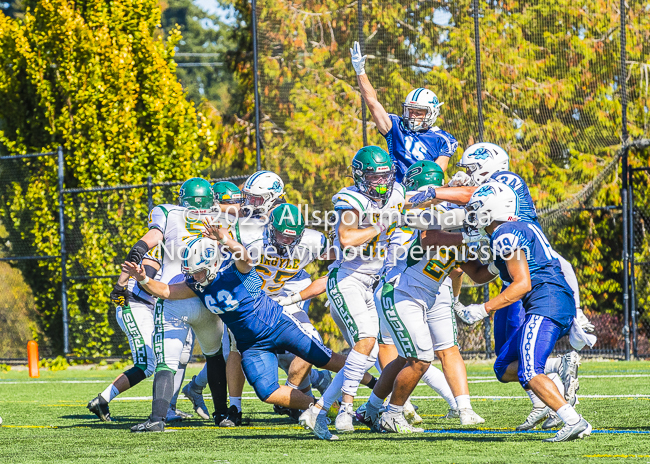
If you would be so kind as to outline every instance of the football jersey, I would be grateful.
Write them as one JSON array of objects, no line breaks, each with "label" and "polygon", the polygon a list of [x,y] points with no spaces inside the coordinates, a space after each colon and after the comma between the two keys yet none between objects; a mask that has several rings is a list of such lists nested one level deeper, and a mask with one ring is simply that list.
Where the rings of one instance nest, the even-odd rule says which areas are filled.
[{"label": "football jersey", "polygon": [[[128,282],[128,289],[131,293],[134,300],[146,305],[148,307],[153,311],[156,299],[151,295],[142,289],[141,285],[138,285],[136,279],[130,278]],[[161,261],[159,253],[159,248],[155,247],[146,254],[144,258],[155,261],[161,266]],[[159,281],[162,274],[162,267],[160,267],[153,279]]]},{"label": "football jersey", "polygon": [[198,286],[190,275],[185,278],[185,282],[196,294],[208,310],[219,316],[234,336],[238,346],[241,351],[245,350],[257,341],[266,337],[272,333],[279,320],[283,310],[282,306],[269,298],[261,289],[263,281],[254,268],[248,274],[242,274],[237,270],[235,262],[229,254],[225,252],[224,261],[221,268],[211,283],[205,287]]},{"label": "football jersey", "polygon": [[[359,192],[356,187],[345,187],[332,197],[335,211],[340,213],[345,210],[353,210],[358,212],[358,229],[370,228],[380,218],[382,213],[386,216],[388,212],[402,211],[405,201],[405,189],[401,184],[395,183],[391,195],[382,207],[375,202]],[[388,239],[394,228],[390,228],[382,232],[361,246],[343,250],[340,244],[338,229],[341,215],[340,214],[334,227],[334,246],[339,248],[341,252],[336,262],[333,266],[352,270],[364,274],[375,275],[381,270],[384,261]]]},{"label": "football jersey", "polygon": [[[542,291],[543,284],[552,284],[560,287],[573,296],[573,292],[563,276],[561,265],[556,252],[552,248],[538,225],[534,223],[516,222],[505,222],[497,227],[491,235],[491,246],[495,258],[494,262],[499,270],[501,279],[505,282],[512,283],[512,279],[508,271],[505,257],[509,256],[514,250],[523,250],[526,256],[530,275],[532,289],[522,301],[526,310],[526,297],[537,291]],[[559,308],[553,307],[537,308],[531,313],[549,317],[560,322],[572,319],[575,315],[575,308],[572,304],[570,308]]]},{"label": "football jersey", "polygon": [[405,126],[401,117],[394,114],[389,114],[392,125],[391,129],[384,137],[387,143],[388,150],[396,169],[396,182],[401,182],[409,167],[418,161],[426,160],[435,161],[441,156],[451,157],[457,150],[458,142],[451,134],[436,127],[431,128],[426,131],[412,131]]},{"label": "football jersey", "polygon": [[518,208],[516,213],[522,222],[537,222],[537,212],[529,190],[525,181],[518,175],[509,171],[501,171],[493,174],[490,179],[492,179],[510,186],[515,192],[518,198]]}]

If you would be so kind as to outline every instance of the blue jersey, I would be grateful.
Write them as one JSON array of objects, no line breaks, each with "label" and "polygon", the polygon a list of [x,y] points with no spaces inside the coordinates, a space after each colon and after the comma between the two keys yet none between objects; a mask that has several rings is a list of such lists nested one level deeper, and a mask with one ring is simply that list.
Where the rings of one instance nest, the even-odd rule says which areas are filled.
[{"label": "blue jersey", "polygon": [[401,118],[394,114],[389,114],[392,125],[391,130],[384,136],[388,146],[388,151],[396,168],[396,181],[401,183],[409,167],[418,161],[426,160],[435,161],[441,156],[451,157],[457,149],[458,143],[452,135],[436,127],[431,128],[426,131],[412,131],[405,126]]},{"label": "blue jersey", "polygon": [[254,269],[245,275],[238,271],[232,258],[225,262],[215,278],[207,287],[199,287],[190,276],[186,280],[186,284],[196,293],[208,310],[219,315],[233,334],[240,350],[245,350],[256,342],[269,336],[278,323],[283,311],[282,306],[272,300],[261,290],[262,280]]},{"label": "blue jersey", "polygon": [[516,213],[522,222],[537,222],[537,214],[535,206],[526,183],[519,175],[509,171],[501,171],[493,174],[490,178],[509,186],[514,190],[518,197],[518,209]]},{"label": "blue jersey", "polygon": [[535,314],[548,317],[564,325],[569,325],[575,316],[575,304],[566,305],[548,304],[550,296],[557,292],[564,292],[571,296],[572,301],[573,292],[563,276],[561,265],[558,259],[558,255],[551,247],[539,226],[535,223],[515,222],[507,222],[498,226],[491,236],[491,245],[495,258],[495,263],[500,272],[500,276],[503,281],[511,283],[512,279],[507,269],[505,257],[509,256],[514,250],[522,250],[526,255],[531,281],[531,290],[522,299],[522,303],[527,314]]}]

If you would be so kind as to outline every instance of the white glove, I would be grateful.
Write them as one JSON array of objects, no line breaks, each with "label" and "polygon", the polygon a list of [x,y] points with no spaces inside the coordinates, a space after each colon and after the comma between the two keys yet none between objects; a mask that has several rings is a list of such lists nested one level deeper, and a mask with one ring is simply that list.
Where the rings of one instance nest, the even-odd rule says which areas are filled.
[{"label": "white glove", "polygon": [[352,64],[354,68],[357,75],[361,75],[365,74],[365,63],[367,56],[365,55],[362,56],[359,43],[358,41],[355,41],[352,48],[350,50]]},{"label": "white glove", "polygon": [[464,306],[459,302],[454,305],[454,310],[460,319],[464,321],[467,325],[472,325],[488,317],[488,313],[486,312],[484,304],[473,304],[468,306]]},{"label": "white glove", "polygon": [[576,319],[583,330],[584,331],[588,333],[593,333],[595,329],[595,327],[588,319],[585,315],[581,308],[576,308]]},{"label": "white glove", "polygon": [[474,183],[472,179],[466,172],[462,171],[458,171],[449,181],[448,186],[452,187],[465,186],[472,186]]},{"label": "white glove", "polygon": [[282,306],[288,306],[299,302],[302,301],[302,298],[299,291],[291,294],[290,295],[279,300],[278,303]]}]

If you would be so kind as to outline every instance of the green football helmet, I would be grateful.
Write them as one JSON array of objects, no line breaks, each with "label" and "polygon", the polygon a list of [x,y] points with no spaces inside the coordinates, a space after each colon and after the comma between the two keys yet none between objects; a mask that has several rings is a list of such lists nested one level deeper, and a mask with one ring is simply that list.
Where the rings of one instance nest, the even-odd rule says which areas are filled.
[{"label": "green football helmet", "polygon": [[374,200],[386,200],[391,196],[395,178],[395,169],[391,158],[383,149],[377,146],[368,146],[359,150],[354,157],[351,164],[353,178],[355,185],[360,192],[366,196]]},{"label": "green football helmet", "polygon": [[214,202],[214,193],[211,185],[207,180],[196,177],[186,180],[181,186],[179,193],[179,204],[180,206],[192,209],[200,213],[209,213],[212,209]]},{"label": "green football helmet", "polygon": [[294,247],[300,242],[305,231],[305,222],[298,207],[292,204],[285,203],[280,205],[273,209],[270,216],[268,224],[268,237],[270,244],[275,247],[279,255],[285,256],[292,252]]},{"label": "green football helmet", "polygon": [[227,181],[215,182],[212,187],[214,192],[214,198],[216,203],[221,204],[243,204],[243,195],[241,191],[234,183]]},{"label": "green football helmet", "polygon": [[425,187],[433,186],[434,187],[440,187],[444,185],[444,172],[438,164],[432,161],[425,160],[423,161],[418,161],[409,168],[403,180],[403,184],[408,191],[417,191]]}]

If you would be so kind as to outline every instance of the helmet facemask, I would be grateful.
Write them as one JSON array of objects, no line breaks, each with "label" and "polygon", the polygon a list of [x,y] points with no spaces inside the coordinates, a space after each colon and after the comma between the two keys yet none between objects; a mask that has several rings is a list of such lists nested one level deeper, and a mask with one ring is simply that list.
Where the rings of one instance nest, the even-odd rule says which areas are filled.
[{"label": "helmet facemask", "polygon": [[291,229],[287,229],[283,232],[275,228],[270,221],[268,230],[269,232],[269,241],[280,256],[289,256],[295,247],[301,240],[304,233],[304,229],[300,234]]},{"label": "helmet facemask", "polygon": [[[403,114],[402,119],[408,128],[413,131],[421,131],[430,129],[436,121],[439,114],[439,108],[429,106],[403,103]],[[424,110],[425,114],[423,116],[417,115],[418,116],[412,114],[412,110],[418,110],[418,113]]]},{"label": "helmet facemask", "polygon": [[387,168],[382,172],[372,172],[355,170],[355,183],[360,192],[361,192],[370,198],[377,201],[385,201],[391,196],[395,180],[395,171],[386,166],[381,166],[377,169]]}]

